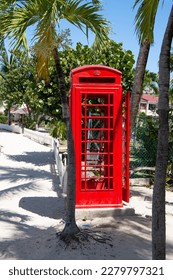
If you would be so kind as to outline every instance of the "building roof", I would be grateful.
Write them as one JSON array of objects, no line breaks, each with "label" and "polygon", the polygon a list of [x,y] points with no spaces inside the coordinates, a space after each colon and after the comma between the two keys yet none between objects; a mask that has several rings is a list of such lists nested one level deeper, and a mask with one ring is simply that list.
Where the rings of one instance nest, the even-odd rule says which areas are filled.
[{"label": "building roof", "polygon": [[143,99],[145,101],[154,103],[158,103],[158,96],[147,94],[143,94],[141,99]]}]

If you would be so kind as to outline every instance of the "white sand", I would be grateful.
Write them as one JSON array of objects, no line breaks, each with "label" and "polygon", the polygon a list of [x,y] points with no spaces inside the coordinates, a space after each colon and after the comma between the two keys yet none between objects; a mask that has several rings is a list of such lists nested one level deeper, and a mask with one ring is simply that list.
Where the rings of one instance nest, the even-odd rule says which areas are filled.
[{"label": "white sand", "polygon": [[[91,239],[79,244],[74,243],[67,248],[56,236],[56,232],[60,231],[63,227],[64,207],[64,201],[61,188],[59,186],[59,179],[56,173],[53,154],[50,148],[34,142],[21,135],[0,131],[0,145],[3,146],[3,151],[0,155],[0,260],[10,259],[19,260],[36,259],[72,259],[120,259],[142,259],[146,260],[151,259],[151,200],[152,190],[142,187],[131,187],[131,204],[135,209],[136,215],[111,218],[95,218],[91,220],[76,220],[79,227],[83,229],[89,228],[93,231],[104,235],[110,238],[106,243],[100,243]],[[173,193],[168,192],[166,197],[167,223],[167,259],[173,259],[173,241],[172,237],[173,217]]]}]

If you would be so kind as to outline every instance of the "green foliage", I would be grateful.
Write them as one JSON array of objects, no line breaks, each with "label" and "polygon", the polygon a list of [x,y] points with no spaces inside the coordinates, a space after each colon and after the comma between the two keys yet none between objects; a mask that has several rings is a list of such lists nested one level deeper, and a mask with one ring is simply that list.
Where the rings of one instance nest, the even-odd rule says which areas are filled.
[{"label": "green foliage", "polygon": [[149,116],[144,115],[146,114],[141,114],[137,119],[135,130],[134,129],[133,136],[134,145],[131,150],[131,154],[136,158],[136,162],[131,163],[135,165],[132,167],[141,166],[145,166],[149,167],[151,166],[155,166],[156,158],[157,145],[158,133],[158,124],[159,126],[158,118],[156,118]]},{"label": "green foliage", "polygon": [[[20,53],[15,52],[13,55],[13,63],[7,62],[4,61],[1,55],[1,72],[3,75],[0,85],[0,99],[5,101],[7,109],[16,104],[16,105],[20,106],[24,103],[29,109],[30,113],[28,117],[29,118],[25,117],[25,126],[30,127],[34,127],[34,123],[39,123],[40,116],[46,116],[50,118],[61,118],[61,114],[60,99],[58,94],[58,86],[56,80],[56,76],[51,74],[51,78],[50,82],[47,86],[44,81],[38,81],[35,69],[35,57],[32,55],[29,60],[21,59]],[[4,68],[7,70],[3,71]],[[3,67],[5,65],[6,67]]]},{"label": "green foliage", "polygon": [[166,188],[169,190],[173,191],[173,162],[169,161],[168,163],[166,177]]},{"label": "green foliage", "polygon": [[49,123],[51,124],[47,126],[50,127],[50,135],[55,138],[59,138],[61,140],[65,140],[66,138],[66,130],[65,125],[63,121],[59,120],[60,121],[55,121],[51,123]]},{"label": "green foliage", "polygon": [[35,130],[36,126],[37,123],[35,119],[30,117],[25,117],[23,121],[24,128],[25,127],[29,129],[34,130]]},{"label": "green foliage", "polygon": [[[140,167],[155,167],[157,149],[158,131],[159,123],[159,119],[155,117],[147,116],[142,113],[137,119],[136,126],[134,130],[132,135],[131,146],[131,168]],[[173,162],[173,117],[170,115],[169,122],[169,143],[168,158],[169,160],[167,172],[166,186],[173,185],[173,168],[172,170]],[[147,170],[144,172],[143,170],[143,177],[147,176],[153,177],[152,172]],[[134,176],[136,177],[136,173]]]},{"label": "green foliage", "polygon": [[[54,61],[52,59],[49,67],[50,79],[49,83],[47,84],[42,80],[38,80],[35,68],[36,68],[36,61],[34,52],[31,53],[30,59],[22,58],[21,59],[20,52],[11,52],[10,60],[9,60],[1,54],[1,72],[3,75],[0,85],[0,98],[6,102],[8,108],[15,104],[19,106],[24,103],[30,109],[30,115],[24,119],[24,124],[26,127],[34,129],[36,124],[39,124],[42,119],[46,116],[50,124],[52,122],[54,127],[53,132],[55,135],[59,134],[61,138],[65,138],[62,125],[57,120],[62,120],[62,112],[59,91],[59,86],[57,80],[57,76],[54,65]],[[131,51],[127,51],[122,48],[122,44],[110,41],[103,47],[102,51],[84,46],[80,43],[77,44],[75,49],[67,47],[62,51],[60,53],[61,62],[65,76],[66,86],[69,91],[70,87],[70,71],[74,68],[84,65],[93,64],[103,64],[117,69],[123,72],[123,83],[124,89],[128,89],[131,87],[133,80],[133,67],[134,59]],[[58,130],[57,126],[60,125],[60,130]],[[56,120],[57,125],[54,125]]]},{"label": "green foliage", "polygon": [[173,53],[171,51],[170,58],[170,71],[173,72]]},{"label": "green foliage", "polygon": [[123,89],[128,90],[132,87],[134,70],[133,71],[134,60],[134,56],[130,50],[124,50],[121,43],[117,43],[111,40],[105,42],[104,46],[98,49],[89,48],[86,44],[85,46],[80,43],[77,44],[75,49],[68,47],[66,47],[64,51],[60,52],[61,62],[62,67],[66,77],[66,82],[67,88],[70,88],[70,83],[69,79],[70,71],[74,68],[85,65],[99,64],[111,67],[116,69],[122,72],[123,78]]},{"label": "green foliage", "polygon": [[0,113],[0,123],[6,124],[8,121],[7,115],[6,117],[4,114]]},{"label": "green foliage", "polygon": [[147,88],[148,92],[152,93],[150,92],[152,92],[156,95],[158,95],[158,74],[151,72],[150,73],[147,69],[145,72],[144,83],[143,81],[143,86],[144,92]]}]

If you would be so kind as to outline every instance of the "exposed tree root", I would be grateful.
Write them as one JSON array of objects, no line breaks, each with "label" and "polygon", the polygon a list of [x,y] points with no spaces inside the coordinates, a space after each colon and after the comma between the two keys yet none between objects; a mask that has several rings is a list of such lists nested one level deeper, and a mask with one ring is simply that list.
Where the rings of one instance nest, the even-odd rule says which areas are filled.
[{"label": "exposed tree root", "polygon": [[106,245],[108,241],[109,242],[112,240],[110,236],[109,237],[106,233],[100,232],[95,232],[91,230],[87,229],[83,230],[80,232],[87,236],[87,238],[90,238],[96,241],[102,243],[106,243]]},{"label": "exposed tree root", "polygon": [[99,232],[95,232],[91,230],[87,229],[83,229],[73,234],[69,232],[59,232],[56,234],[59,239],[63,241],[68,247],[70,244],[74,244],[75,241],[76,244],[82,244],[86,242],[90,242],[91,240],[95,240],[95,241],[100,243],[104,243],[111,246],[111,247],[113,246],[111,242],[112,241],[111,237],[106,234],[107,233]]}]

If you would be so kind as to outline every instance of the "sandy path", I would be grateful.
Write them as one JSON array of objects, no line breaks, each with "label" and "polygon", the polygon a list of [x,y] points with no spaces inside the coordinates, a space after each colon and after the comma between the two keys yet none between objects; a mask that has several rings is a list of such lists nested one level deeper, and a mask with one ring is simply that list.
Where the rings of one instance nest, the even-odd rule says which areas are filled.
[{"label": "sandy path", "polygon": [[[152,190],[141,187],[133,187],[131,191],[131,204],[135,209],[136,215],[119,217],[115,219],[109,217],[105,219],[97,218],[90,220],[78,220],[77,223],[82,228],[90,228],[94,231],[103,233],[112,240],[103,244],[92,240],[79,245],[75,244],[69,247],[65,248],[64,244],[57,239],[56,232],[62,229],[63,225],[62,220],[64,216],[64,203],[59,186],[59,181],[55,170],[53,154],[50,148],[34,142],[21,135],[0,131],[0,145],[4,147],[0,157],[0,259],[88,259],[151,259],[151,200]],[[173,241],[172,237],[173,217],[173,193],[167,193],[167,259],[173,259]]]}]

